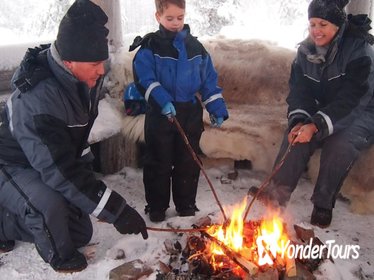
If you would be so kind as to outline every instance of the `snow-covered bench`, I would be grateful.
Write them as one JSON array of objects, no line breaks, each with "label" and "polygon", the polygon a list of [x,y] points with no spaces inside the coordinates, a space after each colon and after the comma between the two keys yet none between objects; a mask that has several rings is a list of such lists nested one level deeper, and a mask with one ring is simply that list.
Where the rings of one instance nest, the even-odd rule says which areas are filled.
[{"label": "snow-covered bench", "polygon": [[[287,124],[285,99],[288,93],[288,82],[291,64],[296,52],[263,41],[253,40],[246,41],[217,38],[203,42],[213,59],[214,64],[219,74],[219,84],[223,89],[223,93],[229,108],[230,117],[220,129],[210,127],[208,114],[204,112],[205,129],[200,144],[202,152],[210,158],[229,158],[235,160],[249,160],[255,170],[270,172],[281,141],[282,136]],[[358,161],[351,171],[342,189],[342,193],[351,200],[352,210],[363,213],[374,213],[374,147],[371,147]],[[131,62],[133,53],[129,53],[124,49],[112,57],[112,71],[109,75],[107,85],[110,89],[112,95],[120,96],[125,85],[132,81],[132,75]],[[135,141],[144,141],[143,127],[144,121],[144,115],[136,117],[125,117],[123,121],[123,132],[125,136]],[[319,152],[311,158],[308,174],[314,182],[315,181],[319,163]]]}]

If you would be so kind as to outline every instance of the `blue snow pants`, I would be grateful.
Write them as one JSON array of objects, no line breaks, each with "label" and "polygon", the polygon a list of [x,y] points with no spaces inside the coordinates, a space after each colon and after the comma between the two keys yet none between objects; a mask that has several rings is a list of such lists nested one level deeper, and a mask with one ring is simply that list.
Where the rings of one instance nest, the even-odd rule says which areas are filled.
[{"label": "blue snow pants", "polygon": [[[274,177],[271,183],[266,191],[275,199],[279,201],[280,205],[285,206],[289,200],[292,193],[295,189],[300,178],[307,168],[307,165],[311,157],[317,148],[321,148],[320,165],[318,176],[311,200],[315,206],[326,209],[333,209],[337,196],[343,183],[354,163],[364,149],[368,149],[374,141],[374,113],[365,112],[361,117],[355,121],[347,128],[332,134],[321,141],[312,140],[311,142],[302,144],[298,143],[292,147],[283,164]],[[285,134],[277,157],[274,166],[276,166],[286,152],[289,144],[287,137],[289,131],[287,130]]]},{"label": "blue snow pants", "polygon": [[39,173],[29,167],[9,166],[0,165],[0,240],[17,240],[34,243],[38,252],[45,262],[50,262],[53,258],[69,259],[77,248],[84,246],[90,241],[93,232],[92,225],[89,215],[85,214],[78,208],[70,204],[61,194],[42,182]]}]

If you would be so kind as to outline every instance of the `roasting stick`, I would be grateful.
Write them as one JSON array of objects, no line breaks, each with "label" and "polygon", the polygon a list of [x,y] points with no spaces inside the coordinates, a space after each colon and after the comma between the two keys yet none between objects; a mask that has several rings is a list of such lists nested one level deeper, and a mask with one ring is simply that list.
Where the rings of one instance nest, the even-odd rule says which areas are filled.
[{"label": "roasting stick", "polygon": [[183,232],[188,233],[197,232],[201,232],[206,230],[208,228],[194,228],[190,229],[172,228],[160,228],[150,227],[146,227],[147,230],[151,231],[168,232],[176,232],[174,233]]},{"label": "roasting stick", "polygon": [[222,213],[225,222],[227,221],[227,217],[226,216],[223,208],[220,202],[213,186],[204,169],[200,160],[190,144],[186,134],[185,133],[179,122],[175,116],[170,116],[169,119],[170,120],[175,124],[187,147],[191,154],[194,160],[198,165],[203,174],[207,181],[213,194],[216,201]]},{"label": "roasting stick", "polygon": [[[245,212],[243,219],[243,222],[245,222],[249,212],[254,202],[258,196],[263,190],[265,188],[269,185],[273,177],[275,176],[282,166],[285,160],[290,152],[291,148],[296,137],[295,136],[289,145],[285,153],[279,162],[274,168],[271,173],[262,184],[261,184],[256,193],[253,197]],[[249,195],[248,193],[247,197]]]}]

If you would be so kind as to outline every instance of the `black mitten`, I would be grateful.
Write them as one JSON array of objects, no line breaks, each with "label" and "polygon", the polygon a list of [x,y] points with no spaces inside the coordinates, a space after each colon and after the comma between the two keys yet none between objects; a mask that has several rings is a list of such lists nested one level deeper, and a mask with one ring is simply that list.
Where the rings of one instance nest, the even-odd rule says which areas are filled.
[{"label": "black mitten", "polygon": [[148,235],[145,222],[144,220],[136,210],[128,205],[126,205],[116,221],[113,223],[115,228],[117,229],[117,231],[123,234],[137,234],[141,233],[144,239],[148,239]]}]

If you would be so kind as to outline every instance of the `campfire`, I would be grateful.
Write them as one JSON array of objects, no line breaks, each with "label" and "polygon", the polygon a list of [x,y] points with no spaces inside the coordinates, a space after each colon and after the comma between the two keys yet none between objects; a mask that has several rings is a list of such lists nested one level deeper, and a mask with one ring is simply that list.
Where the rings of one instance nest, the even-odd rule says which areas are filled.
[{"label": "campfire", "polygon": [[[235,207],[228,225],[212,225],[201,235],[210,241],[206,243],[204,253],[213,268],[214,272],[221,274],[228,270],[240,278],[245,278],[246,274],[255,275],[262,270],[269,270],[270,268],[279,270],[286,269],[288,263],[290,263],[282,253],[282,249],[289,240],[282,220],[276,213],[272,213],[269,218],[258,221],[243,222],[243,214],[247,205],[246,200],[240,205]],[[189,259],[195,259],[194,254]]]},{"label": "campfire", "polygon": [[282,263],[285,261],[280,259],[281,249],[287,243],[288,239],[287,235],[284,230],[283,221],[275,214],[270,216],[271,218],[253,222],[243,223],[243,214],[246,204],[245,200],[240,207],[234,209],[229,226],[212,226],[207,229],[206,233],[220,242],[211,242],[210,249],[214,258],[215,255],[224,255],[225,253],[222,247],[224,246],[235,252],[240,256],[247,260],[251,260],[255,266],[274,265],[277,261]]},{"label": "campfire", "polygon": [[[290,240],[286,231],[286,225],[277,213],[270,213],[267,218],[260,220],[243,222],[243,215],[246,205],[246,200],[234,208],[230,219],[227,223],[218,225],[211,225],[208,217],[194,227],[205,228],[197,234],[190,234],[187,238],[185,247],[179,244],[169,244],[167,251],[171,252],[172,265],[163,264],[158,279],[291,279],[296,276],[300,279],[315,279],[311,271],[316,269],[321,260],[307,260],[300,258],[289,258],[285,251],[288,245],[297,243]],[[312,237],[314,243],[321,242],[307,231],[296,226],[296,233],[300,239],[306,239],[305,236]],[[179,265],[175,264],[178,257],[181,261]]]}]

